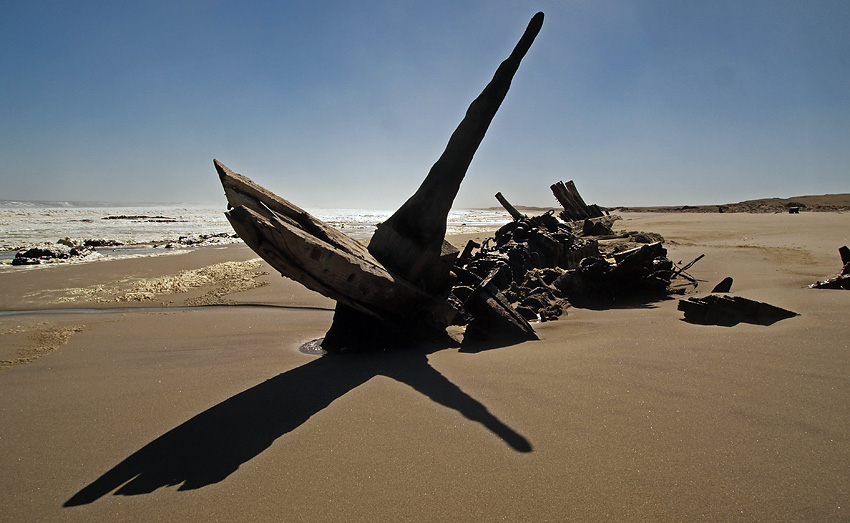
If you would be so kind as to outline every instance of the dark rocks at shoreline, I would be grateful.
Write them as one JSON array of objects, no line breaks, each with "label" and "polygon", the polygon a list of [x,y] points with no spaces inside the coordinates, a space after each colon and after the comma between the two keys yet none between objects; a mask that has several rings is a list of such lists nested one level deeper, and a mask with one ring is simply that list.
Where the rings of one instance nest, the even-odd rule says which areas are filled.
[{"label": "dark rocks at shoreline", "polygon": [[[233,240],[240,238],[237,234],[229,233],[215,233],[213,234],[200,234],[188,236],[180,236],[177,241],[165,241],[162,246],[163,248],[170,249],[177,247],[190,247],[216,245],[233,243]],[[159,246],[157,243],[152,246],[155,248]]]},{"label": "dark rocks at shoreline", "polygon": [[67,260],[75,258],[81,258],[96,253],[93,249],[83,246],[71,246],[61,243],[54,245],[47,245],[29,248],[18,252],[12,261],[12,265],[16,266],[27,265],[36,265],[51,262],[55,260]]},{"label": "dark rocks at shoreline", "polygon": [[198,247],[214,245],[230,244],[238,241],[238,235],[231,233],[200,234],[180,237],[176,241],[166,240],[159,242],[129,245],[113,239],[93,239],[77,240],[66,237],[58,240],[55,244],[46,244],[29,247],[19,247],[11,262],[13,266],[36,265],[74,260],[94,255],[99,256],[97,248],[132,247],[143,248],[147,246],[154,248]]},{"label": "dark rocks at shoreline", "polygon": [[92,248],[101,247],[108,247],[123,246],[124,244],[116,240],[106,239],[88,239],[83,241],[83,246]]},{"label": "dark rocks at shoreline", "polygon": [[101,218],[105,220],[121,220],[142,221],[154,223],[176,223],[179,221],[183,221],[175,218],[164,216],[133,215],[111,215]]},{"label": "dark rocks at shoreline", "polygon": [[238,238],[238,235],[230,233],[217,233],[213,234],[202,234],[187,236],[179,236],[177,243],[188,246],[201,245],[220,243],[224,240],[228,240]]}]

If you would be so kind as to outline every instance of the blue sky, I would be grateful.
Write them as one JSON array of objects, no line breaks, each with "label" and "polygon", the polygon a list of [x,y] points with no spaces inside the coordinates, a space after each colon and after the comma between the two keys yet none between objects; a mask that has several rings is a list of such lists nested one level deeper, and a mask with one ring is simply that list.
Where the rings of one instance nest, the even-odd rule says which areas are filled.
[{"label": "blue sky", "polygon": [[476,155],[455,202],[455,207],[493,207],[498,190],[516,205],[556,205],[548,185],[573,178],[586,200],[604,205],[665,205],[728,203],[752,198],[850,192],[850,1],[490,1],[142,2],[0,1],[0,199],[197,202],[225,205],[212,161],[214,157],[302,207],[396,208],[416,190],[472,101],[509,53],[536,10],[546,13],[544,24]]}]

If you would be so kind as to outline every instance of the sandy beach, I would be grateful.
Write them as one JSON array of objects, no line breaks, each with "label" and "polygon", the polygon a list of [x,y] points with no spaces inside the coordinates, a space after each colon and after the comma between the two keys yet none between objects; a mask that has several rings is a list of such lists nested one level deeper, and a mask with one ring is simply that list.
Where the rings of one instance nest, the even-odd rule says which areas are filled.
[{"label": "sandy beach", "polygon": [[661,233],[672,261],[687,261],[706,254],[688,273],[702,281],[694,296],[702,296],[727,275],[734,278],[731,295],[764,301],[800,314],[772,325],[705,326],[685,323],[674,299],[602,310],[572,308],[558,321],[534,324],[540,340],[474,352],[436,346],[365,355],[319,356],[299,352],[301,344],[324,335],[331,323],[334,302],[281,277],[244,245],[205,248],[186,254],[0,272],[0,311],[43,311],[37,314],[0,315],[0,487],[0,521],[686,521],[847,521],[850,511],[850,292],[806,288],[840,271],[839,246],[850,244],[850,212],[794,214],[624,213],[614,228]]}]

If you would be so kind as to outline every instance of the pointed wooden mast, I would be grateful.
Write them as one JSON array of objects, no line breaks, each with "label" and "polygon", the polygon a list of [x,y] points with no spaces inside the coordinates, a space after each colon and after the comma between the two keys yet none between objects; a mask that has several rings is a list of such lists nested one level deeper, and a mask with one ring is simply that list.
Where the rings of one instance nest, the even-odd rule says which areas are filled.
[{"label": "pointed wooden mast", "polygon": [[526,30],[510,55],[498,68],[491,81],[469,107],[465,116],[450,138],[446,148],[414,195],[383,223],[379,225],[368,247],[373,256],[388,268],[426,291],[436,293],[447,292],[451,284],[450,274],[451,262],[440,258],[446,231],[447,217],[469,165],[493,118],[509,89],[512,78],[541,28],[544,15],[539,11],[531,20]]}]

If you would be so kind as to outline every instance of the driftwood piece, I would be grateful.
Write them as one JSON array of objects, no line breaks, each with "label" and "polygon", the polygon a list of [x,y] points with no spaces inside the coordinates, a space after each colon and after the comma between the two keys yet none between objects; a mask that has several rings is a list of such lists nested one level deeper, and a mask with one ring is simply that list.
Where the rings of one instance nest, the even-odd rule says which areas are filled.
[{"label": "driftwood piece", "polygon": [[369,256],[368,250],[360,243],[334,228],[315,218],[299,207],[258,185],[248,178],[231,170],[214,158],[213,162],[228,200],[228,208],[243,206],[267,216],[274,215],[278,218],[295,227],[302,229],[309,234],[355,256],[362,257]]},{"label": "driftwood piece", "polygon": [[426,291],[437,293],[447,292],[451,284],[450,266],[439,262],[439,254],[445,239],[448,213],[474,155],[496,112],[507,94],[513,77],[525,55],[542,27],[543,13],[536,13],[509,57],[500,64],[491,81],[469,107],[466,114],[450,138],[445,151],[433,166],[420,187],[395,213],[378,227],[369,244],[369,252],[387,267]]},{"label": "driftwood piece", "polygon": [[733,326],[742,322],[761,325],[771,325],[778,321],[796,316],[797,313],[765,303],[737,296],[719,295],[714,294],[701,298],[692,297],[678,302],[678,310],[683,311],[685,321],[692,323],[727,326]]}]

